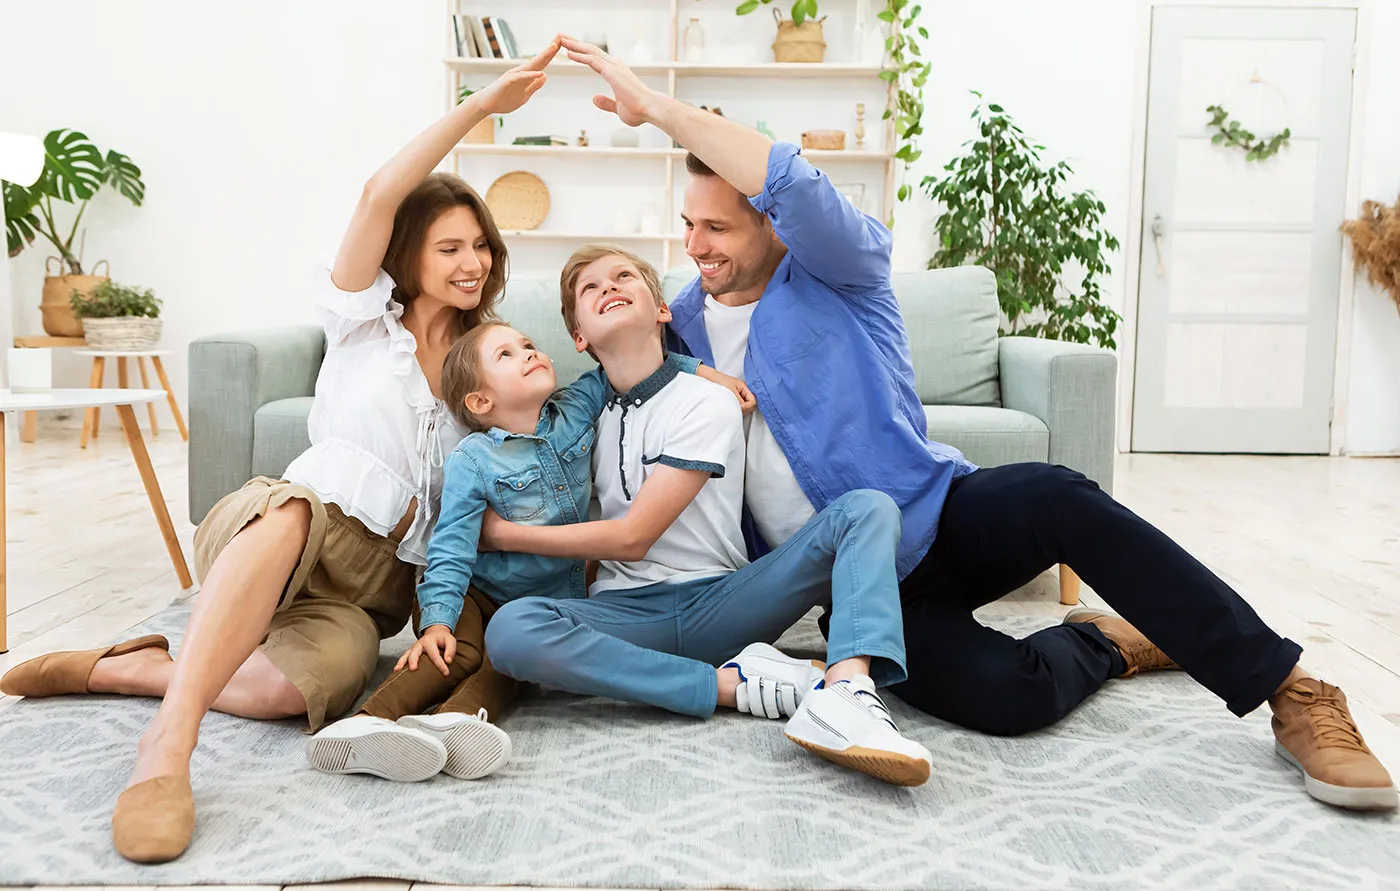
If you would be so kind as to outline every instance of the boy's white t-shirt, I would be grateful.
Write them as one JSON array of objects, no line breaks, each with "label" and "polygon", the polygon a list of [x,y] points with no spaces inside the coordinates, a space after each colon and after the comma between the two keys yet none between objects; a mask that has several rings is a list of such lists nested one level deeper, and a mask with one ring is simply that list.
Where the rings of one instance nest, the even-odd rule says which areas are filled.
[{"label": "boy's white t-shirt", "polygon": [[711,476],[694,499],[649,550],[644,559],[636,562],[602,561],[589,594],[647,586],[661,582],[677,583],[726,575],[748,564],[741,526],[745,468],[742,413],[735,397],[725,388],[692,375],[679,373],[677,365],[669,359],[657,372],[625,394],[611,394],[598,423],[593,460],[595,488],[604,521],[623,518],[643,484],[661,465],[711,471]]},{"label": "boy's white t-shirt", "polygon": [[[771,431],[761,411],[756,409],[745,421],[746,447],[745,497],[758,532],[770,547],[776,548],[804,526],[816,514],[812,504],[798,483],[789,462]],[[704,321],[718,372],[742,379],[752,316],[759,302],[733,307],[719,303],[713,296],[706,295],[704,310]]]}]

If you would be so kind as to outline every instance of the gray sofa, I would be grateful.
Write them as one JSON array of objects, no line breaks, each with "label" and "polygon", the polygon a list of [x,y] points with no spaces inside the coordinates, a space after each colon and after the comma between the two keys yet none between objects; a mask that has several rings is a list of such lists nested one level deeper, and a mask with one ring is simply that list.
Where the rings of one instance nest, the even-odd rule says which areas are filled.
[{"label": "gray sofa", "polygon": [[[995,278],[983,267],[966,267],[894,275],[894,287],[908,326],[918,392],[925,406],[930,438],[960,448],[974,464],[988,466],[1027,461],[1047,461],[1075,468],[1111,492],[1116,359],[1111,352],[1092,347],[1026,338],[999,338]],[[320,328],[300,325],[199,338],[189,346],[189,517],[196,525],[219,498],[258,474],[277,478],[307,444],[306,420],[325,347]],[[556,363],[560,382],[567,382],[593,365],[589,356],[577,354],[560,320],[556,277],[513,275],[500,306],[501,315],[532,336]],[[673,296],[693,276],[693,269],[676,269],[665,277],[666,296]]]}]

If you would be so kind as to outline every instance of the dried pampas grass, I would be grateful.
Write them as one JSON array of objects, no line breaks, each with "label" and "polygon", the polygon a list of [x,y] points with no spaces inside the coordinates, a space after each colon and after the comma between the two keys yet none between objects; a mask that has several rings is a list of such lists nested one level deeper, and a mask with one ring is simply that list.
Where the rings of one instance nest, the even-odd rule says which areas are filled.
[{"label": "dried pampas grass", "polygon": [[1376,201],[1364,200],[1358,219],[1344,222],[1340,229],[1352,239],[1355,264],[1358,270],[1364,268],[1371,283],[1388,293],[1400,311],[1400,197],[1395,204],[1388,206]]}]

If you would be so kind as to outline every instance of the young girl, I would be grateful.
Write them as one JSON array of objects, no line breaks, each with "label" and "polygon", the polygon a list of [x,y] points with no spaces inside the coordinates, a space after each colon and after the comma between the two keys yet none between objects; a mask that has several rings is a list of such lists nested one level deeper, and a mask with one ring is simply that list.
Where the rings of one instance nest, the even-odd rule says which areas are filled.
[{"label": "young girl", "polygon": [[96,650],[50,654],[20,665],[0,680],[0,689],[11,695],[110,693],[164,697],[159,712],[140,742],[134,771],[112,814],[113,841],[119,854],[144,863],[177,858],[189,844],[195,820],[189,766],[203,716],[210,708],[249,718],[280,719],[304,714],[313,731],[354,704],[376,665],[380,639],[395,634],[410,617],[417,567],[424,565],[441,484],[441,458],[463,435],[440,400],[443,359],[453,342],[491,313],[506,278],[506,248],[481,198],[458,177],[430,172],[480,120],[517,110],[546,82],[543,70],[560,48],[556,39],[535,59],[506,73],[419,135],[375,173],[364,189],[318,302],[328,345],[309,422],[311,447],[288,467],[283,480],[256,479],[216,504],[195,532],[196,566],[202,587],[177,661],[171,659],[165,637],[152,636]]},{"label": "young girl", "polygon": [[[525,335],[501,322],[487,321],[466,334],[449,351],[442,373],[443,398],[462,428],[472,431],[445,461],[441,509],[429,548],[427,569],[418,590],[420,640],[399,660],[395,673],[364,706],[362,713],[325,728],[306,743],[307,760],[318,770],[333,773],[364,773],[405,782],[424,780],[441,771],[463,780],[484,777],[504,764],[512,751],[508,735],[486,719],[499,714],[515,695],[516,682],[494,670],[484,646],[485,628],[499,604],[531,595],[578,599],[587,595],[583,560],[477,551],[481,525],[486,509],[530,525],[562,525],[586,520],[592,491],[593,424],[605,406],[609,387],[600,368],[584,374],[570,386],[557,392],[553,363]],[[727,386],[747,409],[756,404],[742,383],[686,357],[677,357],[684,370]],[[436,669],[418,667],[424,654]],[[441,702],[435,714],[424,713]]]}]

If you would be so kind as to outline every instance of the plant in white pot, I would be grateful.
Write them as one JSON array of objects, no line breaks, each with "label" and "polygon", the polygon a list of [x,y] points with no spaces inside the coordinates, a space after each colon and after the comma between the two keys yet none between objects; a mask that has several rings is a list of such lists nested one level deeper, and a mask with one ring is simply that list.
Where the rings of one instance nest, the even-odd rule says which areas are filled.
[{"label": "plant in white pot", "polygon": [[110,280],[99,282],[89,293],[74,290],[69,298],[74,314],[82,320],[89,346],[96,350],[113,351],[135,351],[152,349],[159,340],[161,331],[160,311],[161,301],[155,297],[152,290],[125,286]]},{"label": "plant in white pot", "polygon": [[[104,155],[82,132],[62,129],[49,132],[43,140],[45,157],[43,171],[38,181],[28,188],[7,181],[2,184],[8,255],[14,258],[41,235],[59,255],[48,258],[41,307],[44,330],[52,336],[78,337],[84,334],[81,322],[73,316],[68,297],[73,290],[89,291],[108,277],[84,273],[79,226],[89,202],[103,186],[110,186],[136,206],[142,205],[145,189],[140,170],[128,156],[113,150]],[[70,224],[61,224],[54,204],[73,203],[78,208]]]}]

